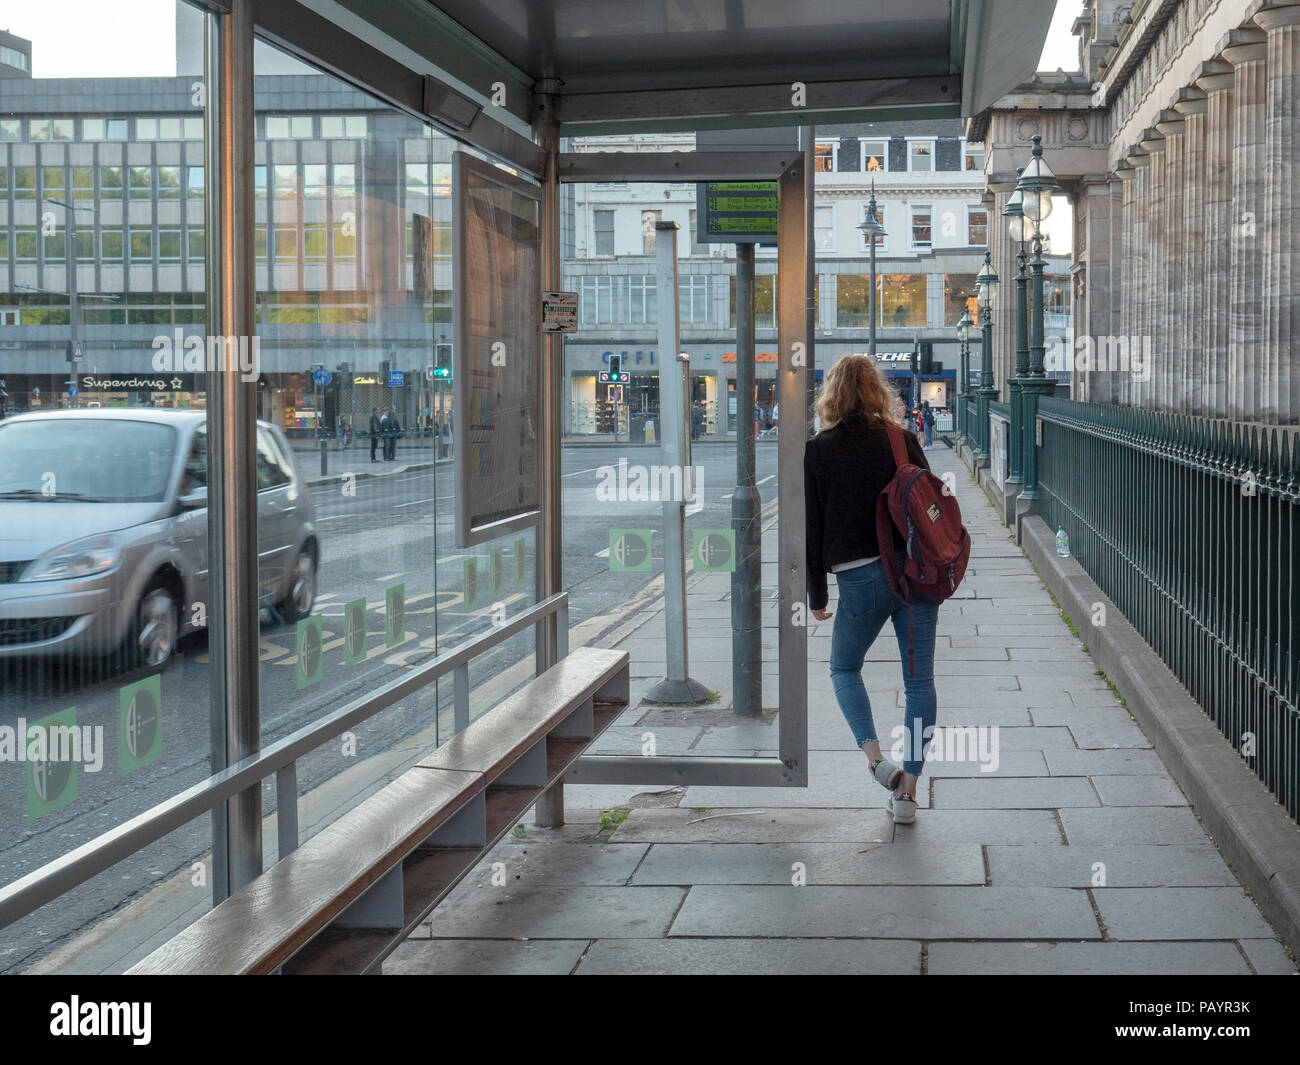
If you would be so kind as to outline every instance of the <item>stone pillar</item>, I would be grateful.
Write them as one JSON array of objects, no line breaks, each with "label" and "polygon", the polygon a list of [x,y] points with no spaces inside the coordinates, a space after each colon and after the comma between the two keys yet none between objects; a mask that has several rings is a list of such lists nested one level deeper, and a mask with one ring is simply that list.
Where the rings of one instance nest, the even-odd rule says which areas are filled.
[{"label": "stone pillar", "polygon": [[1223,60],[1214,60],[1202,66],[1204,72],[1194,84],[1206,92],[1205,143],[1204,261],[1199,292],[1200,346],[1203,353],[1200,384],[1202,399],[1200,414],[1218,418],[1227,417],[1227,367],[1231,305],[1232,160],[1233,144],[1233,89],[1235,78],[1231,64]]},{"label": "stone pillar", "polygon": [[1141,313],[1139,335],[1132,341],[1130,353],[1138,405],[1149,407],[1157,404],[1160,367],[1164,360],[1163,312],[1166,269],[1167,162],[1165,136],[1153,127],[1144,133],[1141,146],[1149,154],[1143,198],[1146,208],[1145,240],[1146,244],[1145,267],[1139,298]]},{"label": "stone pillar", "polygon": [[[1127,336],[1126,296],[1131,270],[1125,261],[1130,249],[1131,239],[1126,230],[1126,205],[1129,201],[1134,171],[1126,162],[1112,176],[1110,183],[1111,197],[1110,232],[1110,323],[1103,336]],[[1098,361],[1099,377],[1105,393],[1098,397],[1098,402],[1119,402],[1119,378],[1112,368]],[[1092,357],[1098,358],[1095,349]]]},{"label": "stone pillar", "polygon": [[1266,137],[1266,35],[1262,30],[1240,29],[1230,33],[1230,43],[1222,55],[1234,65],[1233,114],[1233,188],[1230,251],[1230,293],[1231,305],[1227,370],[1228,417],[1238,420],[1258,421],[1260,414],[1257,384],[1264,333],[1262,232],[1265,187],[1264,176]]},{"label": "stone pillar", "polygon": [[1015,341],[1014,286],[1011,282],[1014,276],[1014,256],[1008,261],[1009,238],[1005,219],[1001,213],[1009,196],[1015,187],[1014,181],[998,181],[989,183],[989,190],[984,199],[989,219],[988,247],[992,268],[1000,280],[994,305],[992,309],[993,325],[994,380],[1001,402],[1008,398],[1007,382],[1014,374]]},{"label": "stone pillar", "polygon": [[1206,356],[1199,330],[1204,284],[1205,237],[1204,233],[1205,145],[1206,100],[1204,91],[1185,87],[1174,107],[1185,120],[1181,233],[1184,245],[1179,298],[1182,358],[1179,365],[1180,375],[1175,386],[1182,400],[1179,410],[1191,414],[1201,414],[1201,368]]},{"label": "stone pillar", "polygon": [[1181,382],[1186,356],[1182,326],[1188,310],[1183,303],[1183,284],[1185,265],[1184,207],[1185,123],[1184,117],[1171,109],[1161,113],[1157,128],[1165,137],[1166,168],[1162,242],[1162,258],[1158,275],[1157,330],[1153,338],[1153,348],[1158,354],[1155,396],[1155,406],[1180,413],[1184,408],[1185,394]]},{"label": "stone pillar", "polygon": [[1255,21],[1267,31],[1267,60],[1265,178],[1265,206],[1263,236],[1264,268],[1264,340],[1261,372],[1260,419],[1295,425],[1300,419],[1300,350],[1300,293],[1300,198],[1295,187],[1300,178],[1300,27],[1300,5],[1262,10],[1256,14]]},{"label": "stone pillar", "polygon": [[[1147,191],[1149,183],[1148,156],[1139,149],[1130,155],[1128,162],[1134,167],[1128,190],[1129,198],[1126,206],[1127,260],[1131,267],[1125,293],[1126,315],[1126,328],[1122,335],[1129,344],[1138,343],[1146,327],[1144,302],[1147,273]],[[1142,396],[1130,368],[1112,363],[1111,371],[1119,376],[1119,401],[1126,405],[1138,405]]]},{"label": "stone pillar", "polygon": [[[1095,345],[1098,338],[1112,333],[1112,273],[1114,258],[1112,242],[1112,198],[1111,181],[1108,176],[1089,175],[1080,180],[1077,207],[1085,232],[1085,251],[1082,300],[1078,301],[1074,335],[1091,337]],[[1083,380],[1087,383],[1080,391],[1088,402],[1111,402],[1109,376],[1093,357],[1092,365],[1082,370],[1074,360],[1074,380]],[[1074,359],[1075,351],[1067,348],[1067,357]]]}]

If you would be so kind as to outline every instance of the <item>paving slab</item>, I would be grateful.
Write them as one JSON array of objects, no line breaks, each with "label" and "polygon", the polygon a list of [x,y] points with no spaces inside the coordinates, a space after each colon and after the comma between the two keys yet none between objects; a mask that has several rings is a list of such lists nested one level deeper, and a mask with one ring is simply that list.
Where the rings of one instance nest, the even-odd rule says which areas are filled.
[{"label": "paving slab", "polygon": [[927,947],[927,973],[934,975],[1136,975],[1154,974],[1219,975],[1246,975],[1250,971],[1241,953],[1232,943],[1218,942],[1136,943],[988,943],[932,942]]},{"label": "paving slab", "polygon": [[934,806],[939,809],[1059,809],[1069,807],[1093,807],[1102,805],[1087,777],[1040,777],[996,779],[984,778],[937,780],[934,785]]},{"label": "paving slab", "polygon": [[638,867],[632,882],[636,884],[686,885],[699,884],[756,884],[789,885],[799,876],[808,884],[879,885],[935,884],[980,885],[986,883],[982,847],[972,844],[939,848],[896,848],[888,842],[877,844],[841,843],[707,844],[655,844]]},{"label": "paving slab", "polygon": [[1212,844],[1206,842],[1183,845],[1133,845],[1073,844],[1057,848],[1026,846],[989,845],[986,849],[990,881],[995,886],[1017,885],[1086,888],[1097,886],[1115,888],[1127,887],[1230,886],[1237,882]]},{"label": "paving slab", "polygon": [[633,809],[610,839],[620,842],[713,842],[717,843],[784,842],[852,842],[865,844],[887,842],[893,838],[895,830],[891,817],[885,809],[865,808],[841,810],[785,808],[761,809],[753,807],[757,812],[684,808],[670,809]]},{"label": "paving slab", "polygon": [[644,938],[662,936],[667,932],[686,892],[678,887],[608,887],[590,886],[536,887],[524,886],[484,887],[465,882],[435,910],[428,924],[432,938],[513,939],[517,937],[559,939],[619,937]]},{"label": "paving slab", "polygon": [[1205,832],[1189,808],[1104,807],[1099,809],[1078,809],[1060,810],[1059,815],[1068,842],[1072,844],[1152,844],[1200,843],[1207,839]]},{"label": "paving slab", "polygon": [[508,886],[520,882],[536,885],[563,884],[616,886],[628,883],[648,849],[648,845],[640,843],[612,844],[542,840],[499,843],[476,867],[466,879],[479,887],[488,887],[493,876],[504,876]]},{"label": "paving slab", "polygon": [[675,937],[665,940],[610,939],[594,942],[577,967],[577,975],[869,975],[882,973],[919,974],[921,963],[921,944],[917,941],[864,939],[801,939],[779,938],[731,939]]},{"label": "paving slab", "polygon": [[1281,943],[1275,939],[1244,939],[1237,942],[1256,973],[1260,975],[1297,975],[1296,963],[1289,957]]},{"label": "paving slab", "polygon": [[1104,806],[1185,806],[1189,803],[1176,783],[1166,775],[1147,774],[1143,775],[1100,775],[1092,782]]},{"label": "paving slab", "polygon": [[382,963],[382,974],[388,975],[565,975],[573,972],[588,945],[588,940],[545,940],[522,942],[507,940],[447,940],[410,938],[403,943]]},{"label": "paving slab", "polygon": [[1101,934],[1086,893],[1068,889],[923,886],[895,887],[785,886],[703,886],[692,887],[672,924],[671,935],[758,936],[829,936],[834,937],[976,939],[1033,938],[1100,939]]},{"label": "paving slab", "polygon": [[1043,751],[1049,771],[1054,775],[1074,776],[1079,775],[1097,776],[1110,775],[1148,775],[1167,776],[1167,771],[1154,750],[1133,748],[1072,750],[1054,748]]},{"label": "paving slab", "polygon": [[1146,888],[1114,888],[1096,889],[1094,897],[1110,940],[1192,940],[1266,938],[1271,937],[1271,929],[1239,885],[1228,887]]},{"label": "paving slab", "polygon": [[1056,810],[966,810],[932,809],[918,815],[917,823],[909,826],[894,826],[894,842],[896,846],[941,847],[972,843],[1059,846],[1065,843]]}]

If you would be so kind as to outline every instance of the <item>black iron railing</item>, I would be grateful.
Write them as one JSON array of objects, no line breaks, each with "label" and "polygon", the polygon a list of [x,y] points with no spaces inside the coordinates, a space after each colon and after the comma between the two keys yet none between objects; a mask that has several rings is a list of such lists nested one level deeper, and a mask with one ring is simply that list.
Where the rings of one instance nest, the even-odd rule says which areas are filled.
[{"label": "black iron railing", "polygon": [[1166,664],[1293,817],[1300,816],[1300,573],[1300,433],[1137,409],[1043,397],[1038,408],[1044,433],[1039,454],[1039,511],[1050,529],[1065,528],[1073,555]]}]

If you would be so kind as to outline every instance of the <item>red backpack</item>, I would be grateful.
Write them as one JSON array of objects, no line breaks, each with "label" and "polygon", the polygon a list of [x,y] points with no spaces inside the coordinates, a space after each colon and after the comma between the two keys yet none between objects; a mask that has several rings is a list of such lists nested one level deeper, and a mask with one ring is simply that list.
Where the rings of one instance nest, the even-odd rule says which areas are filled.
[{"label": "red backpack", "polygon": [[[891,589],[905,603],[913,593],[924,601],[940,603],[954,594],[964,575],[971,549],[971,538],[963,525],[957,500],[939,477],[909,462],[901,429],[890,424],[887,428],[897,469],[892,479],[882,492],[877,503],[876,527],[881,561]],[[895,554],[889,547],[893,542],[892,527],[904,536],[907,557],[900,573]],[[912,672],[912,626],[909,606],[909,676]]]}]

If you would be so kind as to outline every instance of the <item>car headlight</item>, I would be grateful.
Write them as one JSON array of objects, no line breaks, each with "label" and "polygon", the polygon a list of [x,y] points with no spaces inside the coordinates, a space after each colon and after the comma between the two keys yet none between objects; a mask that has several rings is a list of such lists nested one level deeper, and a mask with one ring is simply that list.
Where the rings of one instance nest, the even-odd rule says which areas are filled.
[{"label": "car headlight", "polygon": [[30,565],[21,578],[22,582],[33,581],[81,578],[110,570],[117,565],[121,557],[120,550],[108,535],[96,535],[64,545],[46,553]]}]

